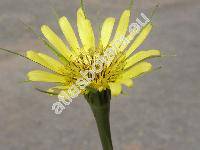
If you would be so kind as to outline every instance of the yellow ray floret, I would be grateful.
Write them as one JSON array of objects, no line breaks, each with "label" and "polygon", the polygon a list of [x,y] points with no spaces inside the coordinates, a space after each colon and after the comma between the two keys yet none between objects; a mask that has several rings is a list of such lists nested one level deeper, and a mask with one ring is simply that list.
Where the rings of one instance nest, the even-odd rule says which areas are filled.
[{"label": "yellow ray floret", "polygon": [[67,47],[61,39],[51,30],[48,26],[44,25],[41,28],[41,30],[44,35],[55,48],[68,60],[71,60],[72,54],[72,53]]},{"label": "yellow ray floret", "polygon": [[103,48],[106,48],[109,42],[111,36],[115,21],[115,18],[110,18],[112,17],[108,18],[104,21],[104,22],[102,27],[100,41],[102,42],[103,46]]},{"label": "yellow ray floret", "polygon": [[119,78],[121,79],[117,79],[116,82],[124,85],[130,88],[133,87],[133,83],[134,84],[132,80],[128,78],[127,79]]},{"label": "yellow ray floret", "polygon": [[133,78],[137,77],[146,72],[149,72],[151,70],[152,66],[150,63],[146,62],[142,62],[132,67],[127,71],[126,71],[122,74],[123,78]]},{"label": "yellow ray floret", "polygon": [[71,86],[56,86],[51,88],[50,88],[46,91],[51,92],[58,92],[62,90],[66,90],[65,91]]},{"label": "yellow ray floret", "polygon": [[133,65],[134,65],[139,62],[148,58],[156,57],[161,56],[161,54],[159,50],[149,50],[147,51],[141,51],[137,53],[128,59],[126,61],[125,69],[131,67]]},{"label": "yellow ray floret", "polygon": [[83,12],[82,8],[79,8],[77,12],[77,23],[79,35],[82,42],[83,46],[85,50],[86,51],[87,51],[91,48],[94,49],[95,47],[95,39],[91,23],[90,22],[86,17]]},{"label": "yellow ray floret", "polygon": [[29,80],[31,81],[42,82],[48,82],[61,83],[65,83],[66,81],[65,77],[60,75],[54,74],[47,72],[39,70],[33,70],[35,71],[30,71],[27,75]]},{"label": "yellow ray floret", "polygon": [[130,47],[126,52],[126,58],[130,56],[132,53],[134,51],[142,44],[149,34],[152,28],[152,23],[150,23],[146,25],[139,34],[134,41]]},{"label": "yellow ray floret", "polygon": [[118,41],[122,38],[120,37],[125,37],[128,27],[130,18],[130,10],[125,10],[122,14],[120,18],[118,26],[114,37],[112,42],[117,46],[118,46],[122,43]]},{"label": "yellow ray floret", "polygon": [[59,19],[59,24],[62,31],[65,36],[66,39],[71,47],[76,53],[77,54],[79,54],[79,48],[80,50],[79,44],[73,29],[71,25],[66,17],[63,17]]},{"label": "yellow ray floret", "polygon": [[57,61],[51,57],[45,54],[36,52],[37,51],[27,51],[26,54],[27,57],[37,63],[51,70],[56,72],[57,73],[62,74],[66,74],[67,72],[64,66],[65,65],[63,65],[58,61]]},{"label": "yellow ray floret", "polygon": [[122,89],[121,84],[117,83],[109,83],[110,89],[111,89],[111,93],[113,96],[117,96],[121,93]]}]

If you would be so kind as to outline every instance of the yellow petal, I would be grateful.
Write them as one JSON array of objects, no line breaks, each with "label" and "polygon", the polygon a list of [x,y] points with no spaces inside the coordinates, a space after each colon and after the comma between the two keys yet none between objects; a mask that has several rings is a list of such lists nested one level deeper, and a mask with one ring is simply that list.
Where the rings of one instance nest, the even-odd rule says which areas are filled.
[{"label": "yellow petal", "polygon": [[27,75],[29,80],[31,81],[42,82],[57,82],[64,83],[66,81],[65,78],[66,77],[62,77],[64,76],[54,74],[47,72],[39,70],[33,70],[35,71],[30,71]]},{"label": "yellow petal", "polygon": [[121,84],[117,83],[115,83],[111,82],[113,83],[108,83],[109,86],[111,90],[111,94],[114,96],[118,96],[121,92],[122,89]]},{"label": "yellow petal", "polygon": [[112,43],[114,43],[114,44],[117,48],[120,44],[121,46],[122,40],[120,40],[124,37],[125,37],[128,27],[130,18],[130,10],[125,10],[122,14],[120,18],[118,26],[114,37]]},{"label": "yellow petal", "polygon": [[148,58],[156,57],[161,55],[160,51],[158,50],[150,50],[146,51],[141,51],[137,53],[128,59],[126,60],[126,64],[125,69],[128,68],[137,63]]},{"label": "yellow petal", "polygon": [[64,74],[66,73],[66,69],[65,68],[62,64],[51,57],[42,53],[40,53],[33,51],[27,51],[26,54],[27,57],[37,63],[51,70],[57,72],[55,73]]},{"label": "yellow petal", "polygon": [[68,86],[57,86],[53,87],[49,89],[48,88],[48,92],[56,92],[58,90],[66,90],[70,87]]},{"label": "yellow petal", "polygon": [[151,70],[152,66],[150,63],[146,62],[142,62],[132,67],[127,71],[126,71],[122,74],[122,78],[134,78],[142,74]]},{"label": "yellow petal", "polygon": [[130,33],[125,37],[126,41],[125,39],[122,44],[121,43],[119,51],[121,51],[121,52],[125,50],[130,43],[135,37],[135,35],[131,33]]},{"label": "yellow petal", "polygon": [[125,85],[125,86],[129,87],[133,87],[133,81],[130,79],[117,79],[119,80],[115,82],[120,83]]},{"label": "yellow petal", "polygon": [[26,53],[26,57],[39,64],[51,70],[52,70],[51,66],[47,63],[49,62],[47,62],[39,56],[38,57],[38,53],[34,51],[27,51]]},{"label": "yellow petal", "polygon": [[70,60],[71,55],[72,57],[72,52],[71,52],[60,38],[47,26],[45,25],[44,24],[41,28],[41,30],[44,35],[53,46],[67,59]]},{"label": "yellow petal", "polygon": [[135,40],[127,51],[126,54],[126,58],[130,56],[132,53],[134,51],[142,44],[149,34],[152,28],[152,23],[149,23],[149,24],[145,26],[136,38]]},{"label": "yellow petal", "polygon": [[91,23],[90,22],[84,15],[83,11],[80,7],[77,12],[77,23],[79,35],[83,45],[84,48],[87,52],[90,48],[93,49],[95,48],[95,39]]},{"label": "yellow petal", "polygon": [[103,46],[103,48],[106,48],[109,42],[112,32],[115,21],[115,18],[110,18],[112,17],[108,18],[104,21],[101,32],[101,36],[100,41],[102,42]]},{"label": "yellow petal", "polygon": [[73,29],[71,25],[66,17],[63,17],[59,19],[59,24],[62,31],[65,36],[65,37],[69,44],[76,53],[79,54],[79,48],[80,50],[79,44]]}]

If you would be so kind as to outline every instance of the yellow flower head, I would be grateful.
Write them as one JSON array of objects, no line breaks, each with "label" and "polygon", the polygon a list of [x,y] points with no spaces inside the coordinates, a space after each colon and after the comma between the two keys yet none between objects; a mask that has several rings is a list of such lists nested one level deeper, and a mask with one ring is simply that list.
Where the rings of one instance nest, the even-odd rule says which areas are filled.
[{"label": "yellow flower head", "polygon": [[[122,85],[129,87],[133,87],[133,82],[132,80],[144,73],[148,72],[152,69],[152,65],[144,60],[161,55],[159,50],[151,50],[141,51],[132,55],[131,54],[141,45],[152,29],[152,22],[150,21],[144,26],[136,36],[133,32],[128,32],[131,11],[128,9],[123,12],[120,18],[113,38],[111,40],[114,25],[115,23],[115,18],[110,17],[105,19],[102,26],[99,40],[96,40],[90,20],[86,16],[82,8],[84,7],[78,9],[77,14],[77,27],[81,43],[80,43],[71,25],[66,17],[61,17],[58,22],[67,42],[67,46],[61,38],[57,36],[55,32],[46,25],[41,26],[41,30],[44,36],[43,41],[49,48],[57,56],[57,60],[45,54],[35,51],[27,51],[26,56],[33,61],[50,70],[50,72],[39,70],[30,71],[27,78],[31,81],[42,82],[49,82],[58,84],[54,87],[49,89],[48,92],[55,92],[59,93],[60,91],[67,90],[73,85],[79,84],[82,95],[88,92],[88,87],[101,91],[107,89],[111,90],[112,95],[119,95],[122,90]],[[87,86],[83,83],[87,82]]]}]

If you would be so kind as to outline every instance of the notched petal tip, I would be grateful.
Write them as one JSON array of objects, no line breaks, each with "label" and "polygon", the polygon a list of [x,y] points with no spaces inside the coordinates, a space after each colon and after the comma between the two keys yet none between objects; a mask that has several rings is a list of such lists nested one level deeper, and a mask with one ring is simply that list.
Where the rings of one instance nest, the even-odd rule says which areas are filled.
[{"label": "notched petal tip", "polygon": [[77,16],[79,16],[80,14],[80,16],[85,18],[86,17],[82,8],[81,6],[77,11]]},{"label": "notched petal tip", "polygon": [[42,32],[48,28],[48,26],[46,25],[41,25],[41,30]]},{"label": "notched petal tip", "polygon": [[67,20],[68,19],[64,16],[63,15],[60,19],[59,17],[59,24],[64,24]]}]

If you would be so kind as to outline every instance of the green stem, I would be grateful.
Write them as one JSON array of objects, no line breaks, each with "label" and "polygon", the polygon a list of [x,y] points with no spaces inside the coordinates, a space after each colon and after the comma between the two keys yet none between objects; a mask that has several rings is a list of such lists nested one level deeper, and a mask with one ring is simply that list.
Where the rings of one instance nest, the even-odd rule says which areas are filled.
[{"label": "green stem", "polygon": [[91,92],[84,96],[89,104],[95,118],[97,125],[101,141],[103,149],[104,150],[113,150],[111,135],[110,128],[110,123],[109,119],[110,113],[110,101],[111,97],[110,90],[106,90],[101,92],[95,91],[97,92]]}]

